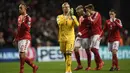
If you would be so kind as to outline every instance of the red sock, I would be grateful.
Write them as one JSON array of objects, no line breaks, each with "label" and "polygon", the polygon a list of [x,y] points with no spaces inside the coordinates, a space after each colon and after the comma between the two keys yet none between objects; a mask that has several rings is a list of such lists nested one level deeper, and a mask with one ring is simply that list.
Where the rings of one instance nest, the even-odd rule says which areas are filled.
[{"label": "red sock", "polygon": [[87,50],[86,50],[88,61],[88,67],[91,67],[91,51]]},{"label": "red sock", "polygon": [[112,56],[112,65],[113,69],[115,65],[115,59],[113,54]]},{"label": "red sock", "polygon": [[75,57],[78,64],[79,65],[81,65],[80,57],[79,52],[73,52],[75,53]]},{"label": "red sock", "polygon": [[24,68],[25,58],[24,58],[20,56],[20,73],[23,73],[24,72]]},{"label": "red sock", "polygon": [[26,57],[25,62],[33,68],[35,66],[31,60],[32,59],[27,58]]},{"label": "red sock", "polygon": [[99,49],[93,48],[91,50],[94,54],[95,58],[95,62],[96,62],[98,68],[99,63],[102,62],[102,58],[101,60],[98,50]]},{"label": "red sock", "polygon": [[115,61],[115,65],[117,69],[118,67],[118,61],[117,54],[113,54]]}]

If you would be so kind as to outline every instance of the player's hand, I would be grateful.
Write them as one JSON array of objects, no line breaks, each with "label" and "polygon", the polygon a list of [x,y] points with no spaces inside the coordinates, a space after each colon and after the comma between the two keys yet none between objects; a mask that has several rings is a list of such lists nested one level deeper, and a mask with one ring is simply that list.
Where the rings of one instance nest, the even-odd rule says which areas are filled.
[{"label": "player's hand", "polygon": [[16,46],[17,44],[17,42],[15,38],[13,41],[13,45]]},{"label": "player's hand", "polygon": [[80,37],[77,36],[75,40],[78,41],[76,40],[80,40]]},{"label": "player's hand", "polygon": [[96,40],[99,41],[103,38],[101,37],[100,37]]},{"label": "player's hand", "polygon": [[70,10],[70,14],[71,16],[74,15],[74,9],[72,7]]},{"label": "player's hand", "polygon": [[74,13],[74,9],[72,7],[70,10],[70,15],[73,20],[75,19],[73,17]]},{"label": "player's hand", "polygon": [[88,19],[89,21],[93,21],[91,17],[89,15]]},{"label": "player's hand", "polygon": [[78,32],[77,37],[81,37],[82,35],[82,33],[80,32]]}]

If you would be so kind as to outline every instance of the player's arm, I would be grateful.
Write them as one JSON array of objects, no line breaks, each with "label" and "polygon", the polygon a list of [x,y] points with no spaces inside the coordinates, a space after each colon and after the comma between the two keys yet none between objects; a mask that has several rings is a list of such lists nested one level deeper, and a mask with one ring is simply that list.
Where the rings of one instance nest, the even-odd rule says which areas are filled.
[{"label": "player's arm", "polygon": [[78,35],[81,36],[85,33],[86,33],[87,29],[83,29],[82,31],[78,32]]},{"label": "player's arm", "polygon": [[89,15],[88,19],[92,24],[94,24],[98,21],[99,17],[99,15],[97,11],[93,18],[90,16]]},{"label": "player's arm", "polygon": [[73,24],[77,26],[79,26],[79,23],[76,17],[77,16],[72,16],[73,20]]},{"label": "player's arm", "polygon": [[61,17],[61,15],[58,15],[57,18],[57,24],[59,25],[64,24],[65,21],[64,18]]},{"label": "player's arm", "polygon": [[120,19],[117,19],[117,20],[113,22],[120,28],[122,28],[122,23]]},{"label": "player's arm", "polygon": [[106,20],[102,33],[101,31],[100,37],[102,37],[106,31],[107,31],[108,27],[107,21]]}]

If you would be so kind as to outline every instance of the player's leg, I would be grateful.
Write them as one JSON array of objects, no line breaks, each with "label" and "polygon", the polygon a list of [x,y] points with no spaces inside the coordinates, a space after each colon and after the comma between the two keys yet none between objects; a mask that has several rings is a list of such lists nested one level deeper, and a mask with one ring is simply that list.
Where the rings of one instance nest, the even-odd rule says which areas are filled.
[{"label": "player's leg", "polygon": [[76,70],[74,71],[79,70],[83,68],[81,64],[80,58],[79,49],[81,46],[81,38],[77,37],[75,41],[74,50],[75,57],[78,64],[78,66],[73,70]]},{"label": "player's leg", "polygon": [[25,56],[25,62],[33,68],[33,73],[37,73],[36,72],[38,68],[39,67],[35,65],[31,59],[30,59],[26,56],[28,49],[30,45],[30,41],[28,40],[23,40],[22,39],[24,48]]},{"label": "player's leg", "polygon": [[121,69],[119,68],[118,64],[118,60],[117,53],[119,45],[119,41],[114,41],[112,44],[112,56],[114,61],[113,62],[115,66],[115,70],[117,70],[117,71]]},{"label": "player's leg", "polygon": [[90,43],[90,39],[88,38],[84,38],[82,41],[82,47],[85,48],[85,49],[87,56],[88,61],[87,62],[88,65],[86,69],[84,70],[91,70],[91,50],[89,49]]},{"label": "player's leg", "polygon": [[64,42],[60,42],[60,50],[64,56],[66,62],[66,49],[64,48],[66,48],[65,44],[67,43]]},{"label": "player's leg", "polygon": [[20,59],[20,73],[24,73],[24,69],[25,57],[26,59],[25,55],[25,51],[24,47],[23,40],[19,41],[18,42],[18,46]]},{"label": "player's leg", "polygon": [[71,66],[72,61],[71,57],[74,46],[74,41],[69,41],[71,42],[67,42],[66,45],[66,73],[72,73]]},{"label": "player's leg", "polygon": [[92,35],[91,41],[91,45],[90,43],[91,50],[94,54],[96,65],[96,66],[95,70],[99,70],[102,69],[102,68],[104,64],[104,63],[101,58],[98,51],[100,43],[100,40],[98,40],[99,36],[100,35],[94,35],[93,37]]},{"label": "player's leg", "polygon": [[[110,69],[108,70],[110,71],[114,71],[114,67],[115,65],[114,64],[115,60],[114,62],[114,57],[112,55],[112,65]],[[112,51],[112,43],[108,42],[108,47],[109,51]]]}]

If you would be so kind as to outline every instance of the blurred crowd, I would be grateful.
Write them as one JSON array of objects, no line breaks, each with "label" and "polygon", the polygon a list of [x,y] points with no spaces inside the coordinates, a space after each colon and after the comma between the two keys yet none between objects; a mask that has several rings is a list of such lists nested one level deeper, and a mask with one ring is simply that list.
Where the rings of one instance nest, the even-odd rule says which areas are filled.
[{"label": "blurred crowd", "polygon": [[[58,27],[56,21],[56,16],[61,13],[62,13],[61,8],[61,4],[62,4],[64,0],[27,0],[26,2],[29,7],[28,8],[28,13],[32,18],[32,26],[31,30],[32,40],[32,45],[33,47],[44,46],[58,46]],[[18,6],[21,1],[19,0],[1,0],[0,5],[0,48],[5,47],[14,47],[12,43],[17,31],[17,19],[19,14],[18,11]],[[127,30],[123,30],[122,35],[121,41],[121,45],[130,45],[130,36],[128,36],[128,32]],[[106,45],[106,35],[102,40],[101,45]]]}]

